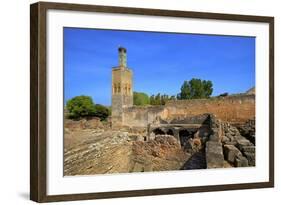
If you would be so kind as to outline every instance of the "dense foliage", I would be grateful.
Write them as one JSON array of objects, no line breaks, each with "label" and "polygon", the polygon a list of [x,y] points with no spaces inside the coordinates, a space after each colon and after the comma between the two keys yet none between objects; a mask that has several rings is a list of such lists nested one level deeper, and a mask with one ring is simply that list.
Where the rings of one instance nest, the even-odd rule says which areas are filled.
[{"label": "dense foliage", "polygon": [[78,118],[82,117],[89,116],[93,115],[95,111],[94,103],[91,97],[90,96],[86,96],[82,95],[81,96],[77,96],[67,101],[66,106],[67,109],[69,113],[69,118]]},{"label": "dense foliage", "polygon": [[82,95],[81,96],[77,96],[67,101],[66,106],[66,107],[68,111],[68,117],[74,119],[78,119],[82,117],[87,117],[91,116],[100,118],[101,120],[105,120],[110,114],[110,109],[102,105],[98,104],[95,105],[91,97],[90,96],[86,96]]},{"label": "dense foliage", "polygon": [[110,110],[106,107],[102,105],[98,104],[96,104],[95,107],[95,111],[93,115],[94,116],[100,118],[103,122],[103,120],[107,119],[107,118],[110,114]]},{"label": "dense foliage", "polygon": [[133,104],[136,105],[146,105],[150,103],[150,100],[148,95],[144,93],[140,92],[134,92],[133,95]]},{"label": "dense foliage", "polygon": [[155,95],[151,95],[150,98],[148,94],[138,92],[134,92],[134,105],[148,105],[146,104],[155,105],[165,105],[165,103],[169,100],[173,100],[192,99],[209,98],[212,94],[213,90],[212,86],[213,86],[212,82],[208,80],[209,81],[194,78],[189,81],[184,81],[184,82],[181,87],[180,93],[176,96],[174,95],[170,96],[166,94],[161,94],[159,93]]},{"label": "dense foliage", "polygon": [[165,104],[168,100],[172,100],[176,99],[175,96],[170,96],[165,94],[161,95],[159,92],[157,95],[154,95],[150,96],[150,104],[153,105],[165,105]]},{"label": "dense foliage", "polygon": [[208,98],[210,97],[213,91],[212,85],[213,86],[212,82],[208,80],[209,81],[194,78],[189,81],[184,81],[183,85],[181,87],[181,91],[177,96],[178,99],[193,99]]}]

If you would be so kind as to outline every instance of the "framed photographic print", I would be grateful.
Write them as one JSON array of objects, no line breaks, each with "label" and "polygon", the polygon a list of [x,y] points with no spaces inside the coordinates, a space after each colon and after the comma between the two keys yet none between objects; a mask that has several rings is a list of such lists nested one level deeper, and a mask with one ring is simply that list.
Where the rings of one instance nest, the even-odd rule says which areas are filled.
[{"label": "framed photographic print", "polygon": [[87,5],[40,2],[31,5],[30,32],[31,91],[30,106],[31,129],[30,142],[30,195],[32,201],[44,202],[185,193],[274,187],[274,17],[210,13]]}]

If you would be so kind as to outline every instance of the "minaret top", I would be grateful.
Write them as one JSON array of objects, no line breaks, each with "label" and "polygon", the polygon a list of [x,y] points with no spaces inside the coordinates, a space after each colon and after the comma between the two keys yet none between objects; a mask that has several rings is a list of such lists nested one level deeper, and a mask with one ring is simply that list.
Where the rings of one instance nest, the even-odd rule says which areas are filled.
[{"label": "minaret top", "polygon": [[118,50],[119,52],[123,52],[126,53],[126,48],[122,47],[119,47]]},{"label": "minaret top", "polygon": [[126,48],[122,47],[120,47],[118,48],[119,58],[119,65],[121,69],[125,69],[127,66],[127,52]]}]

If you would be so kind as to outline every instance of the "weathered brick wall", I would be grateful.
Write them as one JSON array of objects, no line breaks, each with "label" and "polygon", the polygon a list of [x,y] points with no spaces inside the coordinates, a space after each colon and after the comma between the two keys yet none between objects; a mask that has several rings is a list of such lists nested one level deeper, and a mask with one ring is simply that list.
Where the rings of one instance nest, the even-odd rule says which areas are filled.
[{"label": "weathered brick wall", "polygon": [[146,128],[148,123],[152,123],[155,119],[157,117],[162,117],[160,118],[165,119],[168,117],[167,112],[167,111],[164,106],[135,106],[131,107],[125,108],[123,110],[123,125],[126,127],[142,128]]},{"label": "weathered brick wall", "polygon": [[244,122],[255,117],[255,95],[240,95],[236,96],[230,96],[226,97],[205,99],[187,100],[183,100],[171,101],[167,102],[165,106],[136,106],[130,107],[123,109],[123,127],[131,127],[146,128],[148,124],[153,122],[157,116],[163,119],[170,119],[180,117],[192,116],[207,113],[213,113],[215,116],[223,121],[227,121],[231,123],[239,123]]},{"label": "weathered brick wall", "polygon": [[223,121],[227,121],[233,123],[237,123],[244,122],[247,120],[255,117],[255,95],[239,95],[237,96],[230,96],[226,97],[205,99],[185,100],[171,101],[167,102],[166,106],[168,113],[169,118],[172,118],[180,116],[189,116],[201,114],[206,113],[213,113],[218,118]]}]

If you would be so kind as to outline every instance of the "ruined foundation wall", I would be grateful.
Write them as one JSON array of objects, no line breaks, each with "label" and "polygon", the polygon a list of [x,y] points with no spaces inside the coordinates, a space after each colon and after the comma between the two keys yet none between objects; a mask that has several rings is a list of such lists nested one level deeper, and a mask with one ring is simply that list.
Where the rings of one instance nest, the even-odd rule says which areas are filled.
[{"label": "ruined foundation wall", "polygon": [[174,118],[182,116],[190,116],[197,115],[205,113],[213,113],[218,118],[223,121],[227,121],[231,123],[241,123],[246,121],[255,117],[255,95],[240,95],[236,96],[232,96],[216,98],[205,99],[183,100],[171,101],[167,102],[165,106],[168,112],[168,118]]},{"label": "ruined foundation wall", "polygon": [[166,110],[164,106],[135,106],[131,107],[128,107],[123,109],[123,127],[135,128],[135,129],[139,128],[140,129],[146,129],[148,124],[153,122],[157,117],[162,117],[160,118],[165,119],[168,117],[167,114],[167,108]]},{"label": "ruined foundation wall", "polygon": [[165,106],[135,106],[123,108],[123,127],[136,128],[141,128],[146,129],[148,124],[151,123],[158,117],[162,119],[171,119],[179,117],[185,117],[203,114],[206,113],[212,113],[219,119],[223,121],[227,121],[231,123],[242,123],[246,121],[255,117],[255,95],[240,95],[236,96],[232,96],[216,98],[205,99],[183,100],[171,101],[167,102]]}]

